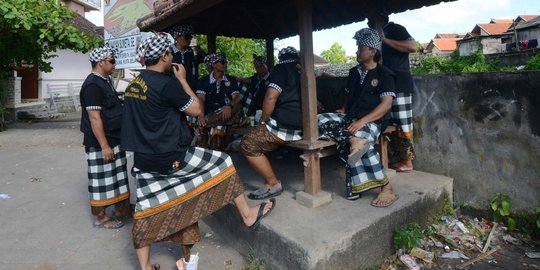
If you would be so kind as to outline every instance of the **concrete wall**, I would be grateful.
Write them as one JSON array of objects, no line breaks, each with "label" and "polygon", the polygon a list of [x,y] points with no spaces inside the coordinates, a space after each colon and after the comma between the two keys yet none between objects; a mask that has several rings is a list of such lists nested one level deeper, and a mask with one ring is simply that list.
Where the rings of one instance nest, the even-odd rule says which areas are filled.
[{"label": "concrete wall", "polygon": [[[47,84],[69,84],[67,83],[81,84],[91,71],[91,65],[88,59],[88,53],[84,54],[75,52],[70,50],[61,50],[55,53],[59,56],[51,59],[50,60],[53,68],[52,72],[47,73],[43,72],[39,72],[39,96],[42,100],[50,97],[47,91]],[[77,93],[80,91],[80,88]]]},{"label": "concrete wall", "polygon": [[415,168],[423,171],[446,175],[454,178],[454,201],[459,204],[467,203],[477,208],[487,207],[490,199],[497,192],[505,193],[512,198],[511,206],[517,209],[532,209],[540,204],[540,72],[518,72],[514,73],[487,73],[415,76],[415,89],[413,111],[415,118],[415,146],[417,154]]}]

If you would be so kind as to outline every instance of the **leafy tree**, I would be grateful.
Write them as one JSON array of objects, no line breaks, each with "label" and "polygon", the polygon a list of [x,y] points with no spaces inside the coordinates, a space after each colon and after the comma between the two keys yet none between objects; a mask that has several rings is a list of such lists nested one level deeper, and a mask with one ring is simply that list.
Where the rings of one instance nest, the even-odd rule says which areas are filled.
[{"label": "leafy tree", "polygon": [[94,47],[101,45],[102,41],[80,31],[68,22],[76,14],[54,0],[10,0],[8,1],[0,1],[0,51],[2,55],[0,59],[0,129],[3,125],[3,99],[5,95],[2,82],[7,76],[8,72],[24,64],[36,66],[40,71],[51,71],[52,67],[47,60],[56,56],[54,52],[61,49],[69,49],[80,52],[85,52]]},{"label": "leafy tree", "polygon": [[53,0],[11,0],[9,1],[0,1],[0,50],[2,53],[2,58],[0,58],[0,72],[5,72],[24,63],[37,66],[41,71],[50,71],[52,68],[47,59],[55,57],[54,52],[61,49],[69,49],[80,52],[85,52],[94,47],[101,45],[102,41],[92,37],[80,31],[74,26],[67,22],[74,17],[75,13]]},{"label": "leafy tree", "polygon": [[345,51],[339,43],[335,42],[336,43],[333,43],[330,49],[326,50],[321,53],[321,57],[327,61],[331,64],[343,64],[347,63],[348,59],[345,53]]},{"label": "leafy tree", "polygon": [[[261,55],[265,55],[266,47],[264,40],[240,38],[218,36],[216,40],[216,49],[217,51],[225,54],[228,60],[228,69],[227,73],[241,77],[250,77],[255,71],[252,62],[252,54]],[[198,43],[204,51],[208,51],[207,44],[207,36],[201,35],[196,37]],[[206,66],[200,66],[200,74],[205,75],[209,73]]]}]

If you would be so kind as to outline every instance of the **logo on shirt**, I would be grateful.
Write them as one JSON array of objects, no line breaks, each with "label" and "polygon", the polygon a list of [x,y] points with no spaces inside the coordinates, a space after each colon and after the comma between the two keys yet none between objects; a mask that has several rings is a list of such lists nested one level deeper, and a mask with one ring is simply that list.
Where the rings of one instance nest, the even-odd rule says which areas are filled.
[{"label": "logo on shirt", "polygon": [[379,80],[377,78],[373,78],[375,79],[372,79],[370,83],[372,87],[377,87],[379,83]]},{"label": "logo on shirt", "polygon": [[228,87],[232,84],[228,81],[227,81],[224,83],[225,87]]}]

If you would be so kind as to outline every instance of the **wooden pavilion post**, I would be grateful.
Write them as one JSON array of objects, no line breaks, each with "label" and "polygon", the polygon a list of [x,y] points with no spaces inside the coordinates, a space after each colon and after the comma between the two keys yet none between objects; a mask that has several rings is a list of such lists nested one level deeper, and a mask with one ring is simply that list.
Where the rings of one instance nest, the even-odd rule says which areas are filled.
[{"label": "wooden pavilion post", "polygon": [[208,53],[215,53],[216,51],[216,35],[214,34],[208,34],[207,37]]},{"label": "wooden pavilion post", "polygon": [[267,64],[269,71],[274,65],[274,38],[267,38],[265,39],[266,43],[266,48]]},{"label": "wooden pavilion post", "polygon": [[304,151],[304,176],[305,192],[299,192],[295,195],[300,203],[309,207],[316,207],[331,201],[331,197],[329,193],[321,192],[320,162],[319,155],[319,149],[316,147],[318,138],[316,85],[314,69],[313,39],[312,34],[313,30],[312,23],[312,0],[296,0],[297,9],[298,11],[301,63],[302,68],[301,79],[302,116],[303,124],[303,140],[307,147]]}]

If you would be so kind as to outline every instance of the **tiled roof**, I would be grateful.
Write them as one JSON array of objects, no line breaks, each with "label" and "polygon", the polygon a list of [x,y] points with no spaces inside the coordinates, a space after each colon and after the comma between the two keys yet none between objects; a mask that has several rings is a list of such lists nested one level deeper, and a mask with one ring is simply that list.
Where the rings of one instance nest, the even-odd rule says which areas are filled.
[{"label": "tiled roof", "polygon": [[514,21],[511,19],[491,19],[490,23],[500,24],[507,23],[511,23]]},{"label": "tiled roof", "polygon": [[99,39],[103,39],[103,36],[104,32],[103,27],[99,27],[95,25],[84,17],[83,16],[76,13],[75,17],[69,22],[71,24],[77,28],[79,30],[86,33],[88,35]]},{"label": "tiled roof", "polygon": [[463,33],[436,33],[435,37],[433,38],[462,38],[467,34]]},{"label": "tiled roof", "polygon": [[[512,23],[492,23],[488,24],[477,24],[477,28],[478,27],[484,30],[487,34],[488,35],[497,35],[501,34],[505,32],[511,27]],[[474,28],[472,32],[476,34],[480,34],[480,29],[477,30],[479,31],[475,31]]]},{"label": "tiled roof", "polygon": [[518,17],[522,18],[523,21],[527,22],[532,20],[540,16],[540,15],[519,15]]},{"label": "tiled roof", "polygon": [[433,39],[432,41],[434,45],[435,46],[441,51],[449,52],[453,51],[457,48],[456,41],[462,39],[460,38],[445,38],[441,39]]}]

